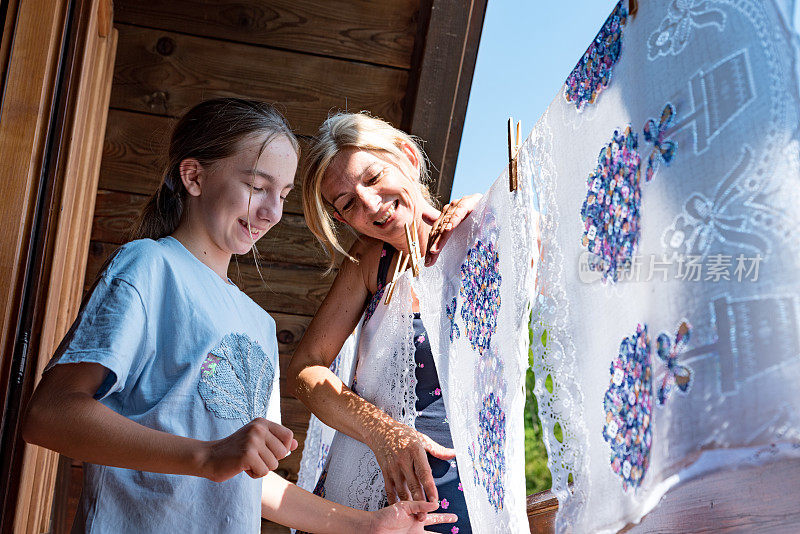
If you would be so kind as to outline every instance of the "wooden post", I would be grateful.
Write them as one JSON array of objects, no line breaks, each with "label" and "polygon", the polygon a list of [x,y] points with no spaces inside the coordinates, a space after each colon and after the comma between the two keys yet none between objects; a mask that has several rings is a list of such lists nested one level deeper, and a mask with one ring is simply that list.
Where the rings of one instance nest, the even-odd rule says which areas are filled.
[{"label": "wooden post", "polygon": [[[2,530],[18,532],[47,532],[50,528],[50,513],[58,457],[57,453],[22,443],[16,431],[31,389],[77,312],[81,297],[116,48],[117,34],[113,28],[110,0],[78,0],[72,12],[70,0],[30,0],[19,4],[11,51],[0,126],[0,158],[3,172],[0,220],[4,233],[0,250],[2,258],[1,276],[3,363],[0,388],[5,394],[12,378],[22,385],[17,411],[4,413],[4,446],[22,461],[10,463]],[[17,338],[23,308],[31,319],[26,357],[12,370],[9,357],[19,345]],[[80,33],[65,36],[70,14]],[[24,291],[26,277],[38,282]]]}]

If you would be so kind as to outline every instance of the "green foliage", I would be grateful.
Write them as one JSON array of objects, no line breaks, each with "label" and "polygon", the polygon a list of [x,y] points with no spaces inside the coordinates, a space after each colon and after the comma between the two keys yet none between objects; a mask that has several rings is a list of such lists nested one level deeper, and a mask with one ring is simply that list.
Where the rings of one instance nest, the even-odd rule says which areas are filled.
[{"label": "green foliage", "polygon": [[[526,374],[526,396],[524,425],[525,429],[525,470],[527,495],[550,489],[551,485],[551,474],[547,466],[547,455],[543,439],[541,425],[538,416],[538,408],[537,401],[533,393],[534,385],[534,372],[529,368]],[[538,342],[546,347],[548,331],[544,330]],[[546,386],[552,393],[552,378],[548,375],[546,379]],[[534,329],[530,328],[530,342],[534,344],[533,333]],[[532,361],[532,351],[528,355]]]}]

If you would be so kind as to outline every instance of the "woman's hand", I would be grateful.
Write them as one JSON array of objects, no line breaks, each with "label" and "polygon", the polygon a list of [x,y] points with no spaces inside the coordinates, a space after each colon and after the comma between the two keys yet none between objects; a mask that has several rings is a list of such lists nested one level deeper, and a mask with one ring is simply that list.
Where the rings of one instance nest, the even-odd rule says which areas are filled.
[{"label": "woman's hand", "polygon": [[482,197],[482,194],[474,194],[462,198],[448,204],[442,209],[441,214],[433,223],[432,229],[428,239],[428,245],[425,260],[425,265],[428,266],[434,264],[451,233],[473,210]]},{"label": "woman's hand", "polygon": [[262,418],[257,418],[226,438],[206,443],[200,462],[202,476],[216,482],[223,482],[243,471],[253,478],[259,478],[276,469],[279,461],[289,455],[298,445],[291,430],[281,425]]},{"label": "woman's hand", "polygon": [[423,502],[413,501],[411,502],[401,502],[385,508],[371,514],[371,522],[366,532],[378,534],[400,534],[426,532],[422,527],[444,523],[452,523],[458,520],[455,514],[429,514],[440,506],[434,502]]},{"label": "woman's hand", "polygon": [[403,501],[426,501],[434,502],[438,500],[438,494],[427,457],[427,453],[442,460],[450,460],[455,458],[455,451],[441,446],[425,435],[394,420],[373,433],[368,445],[374,453],[381,469],[385,483],[387,498],[390,504],[397,502],[398,498]]}]

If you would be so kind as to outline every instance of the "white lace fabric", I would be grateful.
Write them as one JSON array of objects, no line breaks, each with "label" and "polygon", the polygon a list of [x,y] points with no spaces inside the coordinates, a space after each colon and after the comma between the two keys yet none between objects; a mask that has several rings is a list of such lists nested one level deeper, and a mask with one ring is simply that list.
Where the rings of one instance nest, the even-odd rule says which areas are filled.
[{"label": "white lace fabric", "polygon": [[[398,278],[390,305],[379,304],[361,330],[355,366],[357,392],[400,422],[414,427],[416,387],[413,335],[412,289],[419,299],[421,316],[427,330],[439,378],[472,528],[476,532],[522,532],[527,528],[524,464],[524,379],[528,358],[528,320],[536,266],[535,223],[529,174],[521,173],[519,190],[509,193],[507,174],[500,177],[468,219],[456,228],[434,267],[422,269],[419,279],[413,279],[409,270]],[[373,454],[365,445],[341,433],[335,433],[328,453],[325,498],[368,511],[378,509],[385,498],[384,482]],[[312,490],[323,468],[328,431],[319,421],[312,419],[303,456],[299,485]],[[446,308],[455,296],[458,308],[449,317]],[[348,376],[342,365],[337,369],[340,377]],[[453,327],[463,333],[451,340]],[[339,357],[347,359],[346,350]]]},{"label": "white lace fabric", "polygon": [[[405,274],[398,279],[390,305],[379,303],[369,320],[361,323],[354,359],[350,359],[356,340],[350,340],[337,358],[342,358],[337,373],[341,377],[351,377],[357,382],[357,391],[360,396],[398,421],[413,428],[416,415],[416,384],[413,337],[413,314],[411,310],[411,289]],[[386,500],[384,480],[374,454],[366,445],[340,432],[333,433],[321,422],[312,419],[302,460],[298,485],[310,491],[314,488],[321,472],[326,466],[325,497],[335,502],[359,509],[373,511],[379,509]],[[343,380],[349,386],[354,380]],[[325,448],[330,443],[329,451]]]},{"label": "white lace fabric", "polygon": [[436,263],[412,281],[420,301],[420,313],[427,330],[438,372],[472,527],[475,532],[523,532],[527,530],[524,449],[524,380],[528,362],[528,322],[537,256],[533,204],[527,161],[520,161],[519,189],[509,193],[507,172],[499,177],[470,216],[455,229]]},{"label": "white lace fabric", "polygon": [[[559,93],[521,149],[529,158],[540,216],[542,240],[533,328],[535,388],[555,494],[560,502],[556,532],[616,531],[650,511],[671,486],[713,469],[800,454],[800,293],[800,248],[794,232],[800,222],[800,163],[797,40],[790,18],[795,2],[763,0],[674,0],[640,3],[638,13],[624,24],[621,53],[608,86],[580,112]],[[597,154],[629,126],[638,140],[639,170],[638,235],[629,264],[617,282],[598,280],[604,257],[584,245],[602,234],[582,213],[585,201],[599,198],[589,177],[602,166]],[[700,266],[699,280],[686,274],[691,264]],[[610,222],[632,221],[617,212]],[[654,169],[651,181],[645,179],[650,164]],[[774,444],[781,454],[764,453]],[[661,114],[671,104],[675,116]]]}]

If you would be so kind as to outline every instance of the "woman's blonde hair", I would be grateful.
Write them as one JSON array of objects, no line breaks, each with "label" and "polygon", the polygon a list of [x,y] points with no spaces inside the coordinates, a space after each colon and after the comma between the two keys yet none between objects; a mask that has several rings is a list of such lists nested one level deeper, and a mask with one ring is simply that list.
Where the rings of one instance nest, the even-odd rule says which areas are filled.
[{"label": "woman's blonde hair", "polygon": [[[338,239],[335,222],[331,214],[336,209],[322,198],[321,184],[325,174],[336,155],[345,149],[351,148],[384,152],[396,160],[410,178],[414,178],[414,170],[418,170],[418,183],[421,193],[428,202],[435,204],[427,186],[430,179],[426,157],[417,139],[382,120],[363,112],[357,113],[338,113],[328,118],[321,126],[309,149],[303,178],[302,193],[303,207],[307,225],[314,235],[319,239],[329,256],[330,260],[329,269],[335,267],[335,256],[337,251],[351,260],[356,261],[343,248]],[[415,153],[419,168],[414,169],[402,149],[405,144]]]}]

